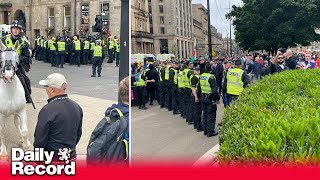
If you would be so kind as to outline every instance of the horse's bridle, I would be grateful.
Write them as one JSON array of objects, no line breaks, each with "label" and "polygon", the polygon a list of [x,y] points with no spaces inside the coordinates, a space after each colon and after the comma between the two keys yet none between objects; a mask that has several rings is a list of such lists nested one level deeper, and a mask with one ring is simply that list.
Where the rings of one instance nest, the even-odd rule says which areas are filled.
[{"label": "horse's bridle", "polygon": [[1,70],[0,75],[0,79],[3,79],[6,84],[7,82],[8,81],[4,78],[5,72],[5,70],[11,70],[9,69],[13,68],[13,76],[12,76],[13,78],[16,74],[16,68],[13,64],[14,61],[12,60],[5,60],[5,64],[2,68],[2,60],[0,63],[0,72]]}]

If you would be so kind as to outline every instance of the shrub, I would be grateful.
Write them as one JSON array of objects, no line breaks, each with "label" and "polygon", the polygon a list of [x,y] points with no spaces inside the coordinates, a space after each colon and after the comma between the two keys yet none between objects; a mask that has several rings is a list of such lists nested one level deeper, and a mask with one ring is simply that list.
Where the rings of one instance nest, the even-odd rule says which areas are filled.
[{"label": "shrub", "polygon": [[230,107],[226,109],[223,120],[223,125],[220,130],[220,139],[219,161],[223,164],[235,164],[258,163],[274,165],[297,164],[308,164],[315,165],[320,154],[320,70],[296,70],[294,71],[288,71],[265,77],[263,80],[259,81],[254,85],[245,90],[238,100],[233,103]]}]

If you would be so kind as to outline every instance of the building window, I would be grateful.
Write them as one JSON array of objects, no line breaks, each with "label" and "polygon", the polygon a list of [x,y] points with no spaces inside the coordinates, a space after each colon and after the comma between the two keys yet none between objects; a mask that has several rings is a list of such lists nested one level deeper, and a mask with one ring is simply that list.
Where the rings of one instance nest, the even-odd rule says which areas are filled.
[{"label": "building window", "polygon": [[164,25],[165,24],[164,20],[164,16],[160,16],[160,25]]},{"label": "building window", "polygon": [[163,0],[159,0],[159,3],[163,3]]},{"label": "building window", "polygon": [[160,27],[160,34],[165,34],[165,28],[164,27]]},{"label": "building window", "polygon": [[160,39],[160,53],[163,54],[168,54],[169,53],[168,48],[168,40],[166,39]]},{"label": "building window", "polygon": [[164,13],[164,10],[163,5],[159,5],[159,13]]},{"label": "building window", "polygon": [[55,21],[54,12],[54,8],[49,8],[48,11],[48,26],[49,28],[53,28],[55,26],[55,22],[54,19]]},{"label": "building window", "polygon": [[88,25],[89,23],[89,5],[81,5],[81,23],[84,24]]},{"label": "building window", "polygon": [[150,29],[150,33],[154,34],[153,33],[153,27],[151,25]]},{"label": "building window", "polygon": [[64,7],[64,28],[70,29],[71,27],[71,7]]},{"label": "building window", "polygon": [[140,19],[139,22],[139,30],[142,31],[143,31],[142,19]]},{"label": "building window", "polygon": [[141,0],[138,0],[138,8],[141,9]]}]

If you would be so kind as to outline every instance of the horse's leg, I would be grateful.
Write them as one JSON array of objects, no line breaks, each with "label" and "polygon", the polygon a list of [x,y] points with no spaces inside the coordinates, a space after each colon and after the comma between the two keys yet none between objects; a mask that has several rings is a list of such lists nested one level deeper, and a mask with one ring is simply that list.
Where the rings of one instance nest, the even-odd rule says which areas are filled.
[{"label": "horse's leg", "polygon": [[28,139],[28,135],[27,120],[26,108],[25,108],[19,112],[19,116],[21,123],[21,132],[23,140],[22,145],[23,149],[25,149],[25,150],[30,148],[31,146],[31,144]]},{"label": "horse's leg", "polygon": [[4,135],[5,121],[5,116],[1,115],[0,116],[0,133],[1,147],[0,156],[7,156],[8,154],[6,150],[5,139]]},{"label": "horse's leg", "polygon": [[23,139],[21,127],[21,124],[19,116],[16,114],[14,116],[14,123],[19,132],[20,136],[20,143],[22,144],[23,143]]}]

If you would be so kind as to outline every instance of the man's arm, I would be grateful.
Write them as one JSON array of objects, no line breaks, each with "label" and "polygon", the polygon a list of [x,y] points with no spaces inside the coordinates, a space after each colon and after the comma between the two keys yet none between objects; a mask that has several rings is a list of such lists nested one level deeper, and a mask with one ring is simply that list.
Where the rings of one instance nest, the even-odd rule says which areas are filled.
[{"label": "man's arm", "polygon": [[213,76],[211,76],[209,80],[209,84],[210,82],[212,96],[214,101],[219,101],[220,99],[219,92],[218,94],[218,89],[215,77]]},{"label": "man's arm", "polygon": [[242,76],[242,80],[244,84],[243,86],[244,88],[248,87],[248,86],[250,83],[249,76],[245,73],[243,73]]},{"label": "man's arm", "polygon": [[198,98],[196,87],[198,83],[198,81],[197,77],[193,76],[191,80],[191,86],[192,94],[194,95],[195,99],[196,104],[198,101],[199,103],[199,96]]},{"label": "man's arm", "polygon": [[81,108],[82,107],[78,107],[80,108],[81,115],[81,119],[78,127],[77,138],[76,144],[77,142],[77,145],[82,135],[82,124],[83,116],[83,112]]},{"label": "man's arm", "polygon": [[34,136],[34,147],[45,148],[47,145],[48,140],[49,124],[51,120],[52,116],[50,113],[50,110],[46,108],[43,108],[40,112],[38,116],[38,120],[35,131]]}]

